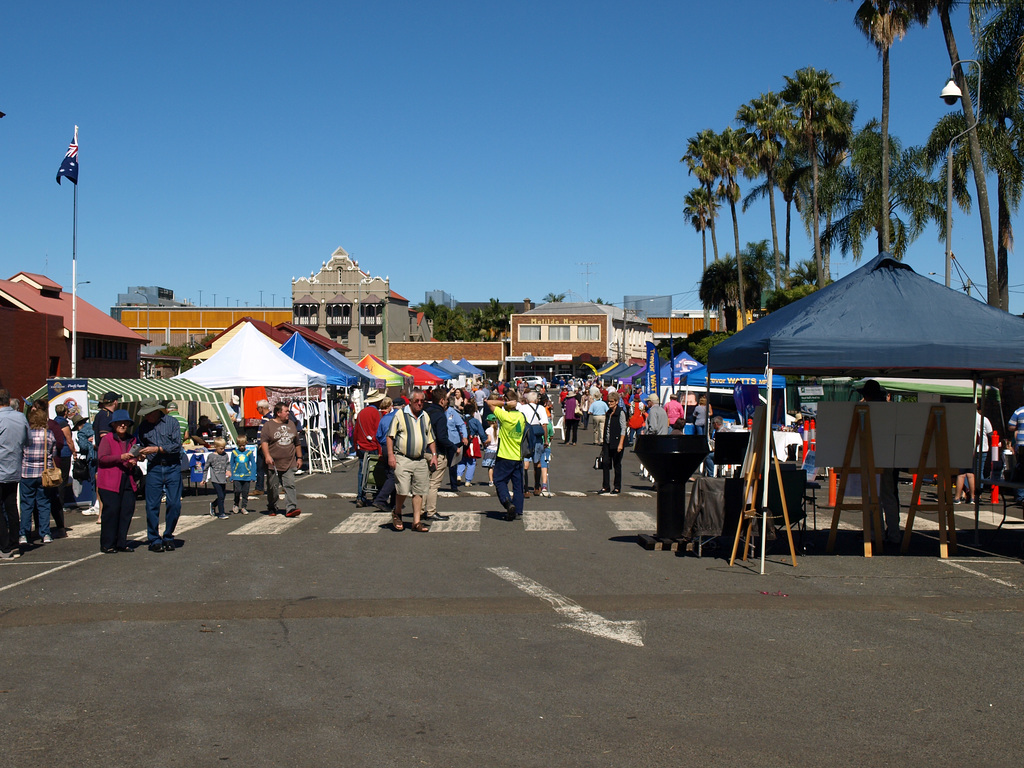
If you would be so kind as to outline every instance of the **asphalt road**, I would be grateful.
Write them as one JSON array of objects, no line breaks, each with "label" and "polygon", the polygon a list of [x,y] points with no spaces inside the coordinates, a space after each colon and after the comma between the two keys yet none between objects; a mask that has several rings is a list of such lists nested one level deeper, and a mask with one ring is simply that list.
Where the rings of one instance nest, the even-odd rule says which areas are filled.
[{"label": "asphalt road", "polygon": [[528,499],[526,521],[503,522],[493,495],[444,498],[441,510],[462,513],[427,534],[386,529],[389,516],[371,513],[336,495],[354,492],[354,465],[300,480],[304,514],[294,521],[238,516],[222,522],[202,515],[208,498],[186,499],[177,552],[100,555],[94,519],[71,514],[72,535],[0,566],[0,705],[5,763],[18,766],[666,766],[1019,766],[1024,740],[1022,573],[1020,524],[982,533],[980,548],[962,546],[956,558],[940,562],[933,534],[916,535],[910,556],[861,557],[857,532],[841,531],[839,555],[825,556],[823,533],[808,532],[796,569],[780,554],[771,554],[763,577],[755,565],[643,550],[628,527],[653,515],[655,496],[627,457],[626,496],[596,497],[601,475],[591,470],[595,447],[556,448],[551,498]]}]

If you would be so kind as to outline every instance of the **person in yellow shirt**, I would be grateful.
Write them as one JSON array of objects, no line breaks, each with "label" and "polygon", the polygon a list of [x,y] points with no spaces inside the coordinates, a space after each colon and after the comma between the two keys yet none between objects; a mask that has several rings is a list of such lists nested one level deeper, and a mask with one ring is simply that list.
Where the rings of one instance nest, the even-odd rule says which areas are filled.
[{"label": "person in yellow shirt", "polygon": [[[518,397],[514,391],[508,390],[503,399],[486,400],[497,420],[499,428],[498,448],[493,471],[494,484],[498,499],[506,511],[504,516],[506,521],[514,521],[517,516],[522,516],[524,504],[522,442],[527,428],[525,415],[518,410]],[[511,480],[512,493],[510,498],[508,485]]]}]

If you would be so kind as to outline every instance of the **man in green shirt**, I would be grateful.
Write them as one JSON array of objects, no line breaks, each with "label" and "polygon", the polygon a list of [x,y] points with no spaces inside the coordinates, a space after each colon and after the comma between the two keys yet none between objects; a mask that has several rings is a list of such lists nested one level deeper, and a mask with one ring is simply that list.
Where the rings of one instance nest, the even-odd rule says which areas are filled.
[{"label": "man in green shirt", "polygon": [[[505,399],[486,400],[498,422],[499,428],[498,452],[495,461],[493,477],[496,492],[500,502],[506,510],[505,520],[514,521],[517,516],[522,516],[524,503],[523,480],[522,441],[527,427],[525,416],[517,410],[518,398],[514,391],[510,390],[505,393]],[[512,485],[512,494],[510,499],[508,488],[509,480]]]}]

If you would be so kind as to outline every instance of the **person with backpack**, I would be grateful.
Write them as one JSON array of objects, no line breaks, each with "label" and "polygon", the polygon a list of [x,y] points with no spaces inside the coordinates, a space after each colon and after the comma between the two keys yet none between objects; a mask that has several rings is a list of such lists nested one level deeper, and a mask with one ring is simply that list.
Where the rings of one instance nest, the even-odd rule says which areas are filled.
[{"label": "person with backpack", "polygon": [[629,406],[628,429],[626,444],[628,446],[632,446],[636,435],[642,431],[646,422],[646,415],[643,404],[639,401],[639,392]]},{"label": "person with backpack", "polygon": [[[505,511],[504,520],[511,521],[522,516],[524,507],[523,473],[523,457],[528,449],[526,437],[529,432],[524,414],[518,410],[518,398],[514,389],[508,388],[503,399],[490,400],[486,401],[498,423],[499,431],[498,446],[493,471],[493,480],[497,496]],[[508,488],[510,482],[512,487],[511,498]]]},{"label": "person with backpack", "polygon": [[[525,465],[524,472],[524,496],[529,497],[532,493],[538,497],[547,489],[543,486],[542,469],[547,469],[547,462],[545,458],[545,450],[548,445],[548,435],[547,426],[550,421],[546,408],[538,402],[538,395],[536,391],[528,391],[523,398],[523,402],[519,403],[518,410],[526,417],[527,427],[527,452],[524,456]],[[529,481],[529,470],[532,463],[534,471],[534,482],[532,490]]]}]

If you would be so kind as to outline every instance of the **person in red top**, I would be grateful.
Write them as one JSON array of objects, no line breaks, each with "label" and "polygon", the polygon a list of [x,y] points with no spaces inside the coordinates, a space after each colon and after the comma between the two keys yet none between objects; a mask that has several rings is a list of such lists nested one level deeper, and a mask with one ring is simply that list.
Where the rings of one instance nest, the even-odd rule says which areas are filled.
[{"label": "person in red top", "polygon": [[366,455],[379,455],[379,444],[376,437],[377,430],[381,418],[381,414],[377,406],[385,397],[384,393],[377,390],[370,390],[365,399],[365,404],[356,417],[354,429],[354,438],[356,445],[357,467],[357,494],[356,507],[366,507],[372,500],[367,500],[364,491],[364,479]]}]

